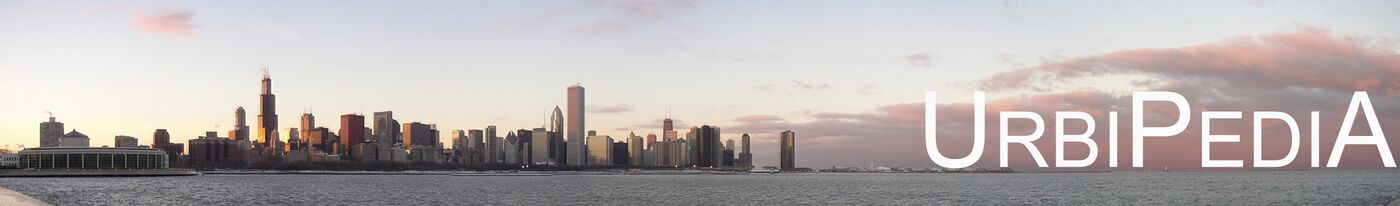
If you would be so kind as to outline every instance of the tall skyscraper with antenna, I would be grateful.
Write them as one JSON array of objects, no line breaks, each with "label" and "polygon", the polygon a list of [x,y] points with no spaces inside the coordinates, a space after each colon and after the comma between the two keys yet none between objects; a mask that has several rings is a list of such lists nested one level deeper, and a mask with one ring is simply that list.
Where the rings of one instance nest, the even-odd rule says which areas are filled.
[{"label": "tall skyscraper with antenna", "polygon": [[272,82],[267,66],[263,68],[263,78],[261,82],[260,107],[260,112],[258,116],[258,142],[262,147],[271,148],[276,148],[278,139],[277,133],[278,127],[278,120],[276,112],[276,108],[275,95],[271,92]]}]

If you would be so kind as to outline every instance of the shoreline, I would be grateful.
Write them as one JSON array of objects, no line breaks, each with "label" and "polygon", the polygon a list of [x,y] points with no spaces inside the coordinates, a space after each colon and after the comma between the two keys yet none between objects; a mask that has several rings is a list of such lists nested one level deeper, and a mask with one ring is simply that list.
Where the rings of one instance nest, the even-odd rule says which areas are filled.
[{"label": "shoreline", "polygon": [[0,187],[0,203],[4,203],[2,205],[29,206],[43,206],[52,205],[43,201],[33,198],[29,196],[4,187]]}]

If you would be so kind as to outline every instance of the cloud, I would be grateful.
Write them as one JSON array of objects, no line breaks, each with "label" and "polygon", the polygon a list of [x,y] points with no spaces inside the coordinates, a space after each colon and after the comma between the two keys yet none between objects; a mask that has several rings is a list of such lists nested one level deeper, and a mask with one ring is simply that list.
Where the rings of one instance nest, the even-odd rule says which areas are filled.
[{"label": "cloud", "polygon": [[610,114],[627,112],[632,111],[632,106],[627,104],[619,104],[621,105],[603,106],[588,106],[588,112],[593,113],[597,113]]},{"label": "cloud", "polygon": [[194,30],[195,26],[191,23],[193,19],[194,13],[189,11],[179,10],[173,10],[154,13],[144,14],[137,14],[136,18],[131,24],[133,27],[149,34],[169,36],[191,36],[195,34]]},{"label": "cloud", "polygon": [[796,80],[794,80],[791,84],[795,87],[794,88],[806,90],[823,90],[830,89],[834,88],[829,84],[823,83],[817,84],[819,83],[808,83]]},{"label": "cloud", "polygon": [[734,121],[742,123],[754,123],[771,122],[784,121],[784,119],[773,115],[748,115],[750,116],[745,116],[737,118]]},{"label": "cloud", "polygon": [[[1307,29],[1301,31],[1232,39],[1224,42],[1174,48],[1125,50],[1043,63],[1039,65],[999,73],[979,82],[983,89],[994,92],[1029,90],[1036,92],[1021,96],[989,100],[987,104],[987,141],[981,158],[974,167],[992,168],[998,165],[998,114],[1002,111],[1033,111],[1046,119],[1044,128],[1054,128],[1054,111],[1080,111],[1092,115],[1097,128],[1093,136],[1100,153],[1090,170],[1107,169],[1108,111],[1118,111],[1120,170],[1132,170],[1131,166],[1131,93],[1117,92],[1122,88],[1079,88],[1067,90],[1057,85],[1146,75],[1152,80],[1137,82],[1144,90],[1177,92],[1187,98],[1193,118],[1184,133],[1172,137],[1152,138],[1145,141],[1145,168],[1200,169],[1200,111],[1245,111],[1242,119],[1214,121],[1211,129],[1214,134],[1240,135],[1240,142],[1212,144],[1212,159],[1243,160],[1250,167],[1253,150],[1253,129],[1258,126],[1264,130],[1263,155],[1271,159],[1282,157],[1289,142],[1278,140],[1288,132],[1276,121],[1267,121],[1262,125],[1253,125],[1251,111],[1280,111],[1293,116],[1304,138],[1298,155],[1289,168],[1307,167],[1309,157],[1309,111],[1320,111],[1321,155],[1329,155],[1339,129],[1351,129],[1354,135],[1370,134],[1366,127],[1339,128],[1353,91],[1367,91],[1384,130],[1400,130],[1400,104],[1400,56],[1394,48],[1379,46],[1366,37],[1336,36],[1325,30]],[[882,105],[869,112],[841,113],[814,113],[815,120],[806,122],[744,122],[725,128],[727,132],[745,131],[768,134],[786,129],[797,130],[803,157],[814,160],[798,161],[805,166],[864,165],[870,160],[913,166],[931,166],[923,145],[924,106],[922,102]],[[960,157],[971,151],[973,105],[966,102],[938,102],[936,119],[940,150],[947,156]],[[1381,166],[1376,148],[1351,146],[1343,154],[1340,166],[1351,168],[1375,168]],[[1145,110],[1149,126],[1165,126],[1180,116],[1166,104],[1147,104]],[[1061,170],[1053,168],[1036,168],[1026,148],[1012,144],[1010,159],[1011,167],[1026,170]],[[1045,135],[1033,143],[1047,161],[1054,161],[1053,129],[1047,129]],[[1087,155],[1087,146],[1071,143],[1064,148],[1067,156],[1077,158]],[[1028,133],[1032,128],[1028,121],[1013,121],[1006,127],[1014,134]],[[1066,121],[1067,134],[1084,132],[1087,123]],[[1389,138],[1391,148],[1400,148],[1400,140]]]},{"label": "cloud", "polygon": [[931,62],[937,58],[937,57],[927,53],[915,53],[917,54],[912,54],[900,57],[903,62],[912,66],[919,67],[926,67],[924,68],[931,67]]},{"label": "cloud", "polygon": [[808,91],[827,90],[834,89],[834,87],[828,83],[820,83],[806,82],[798,80],[793,80],[793,81],[782,83],[769,83],[752,85],[751,88],[762,91],[773,92],[792,90],[804,90]]}]

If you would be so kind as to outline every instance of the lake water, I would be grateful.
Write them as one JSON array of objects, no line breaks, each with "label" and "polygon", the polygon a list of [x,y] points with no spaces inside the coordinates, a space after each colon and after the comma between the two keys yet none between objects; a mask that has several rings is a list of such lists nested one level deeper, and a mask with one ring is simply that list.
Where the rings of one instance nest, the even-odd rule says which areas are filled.
[{"label": "lake water", "polygon": [[0,185],[57,205],[481,205],[650,205],[667,204],[690,205],[784,205],[803,204],[915,205],[1016,204],[1082,205],[1110,204],[1163,205],[1377,205],[1400,198],[1400,170],[1352,170],[1345,171],[1059,173],[983,174],[770,174],[728,175],[593,175],[526,177],[478,177],[431,175],[214,175],[179,177],[40,178],[0,178]]}]

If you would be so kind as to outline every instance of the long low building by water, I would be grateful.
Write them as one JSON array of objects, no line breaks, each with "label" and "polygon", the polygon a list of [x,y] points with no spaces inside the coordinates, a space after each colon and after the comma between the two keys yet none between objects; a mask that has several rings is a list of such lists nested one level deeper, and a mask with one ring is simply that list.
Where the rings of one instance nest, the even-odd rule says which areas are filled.
[{"label": "long low building by water", "polygon": [[48,169],[164,169],[169,167],[167,154],[160,150],[151,148],[103,147],[42,147],[26,149],[18,153],[19,158],[17,168]]}]

